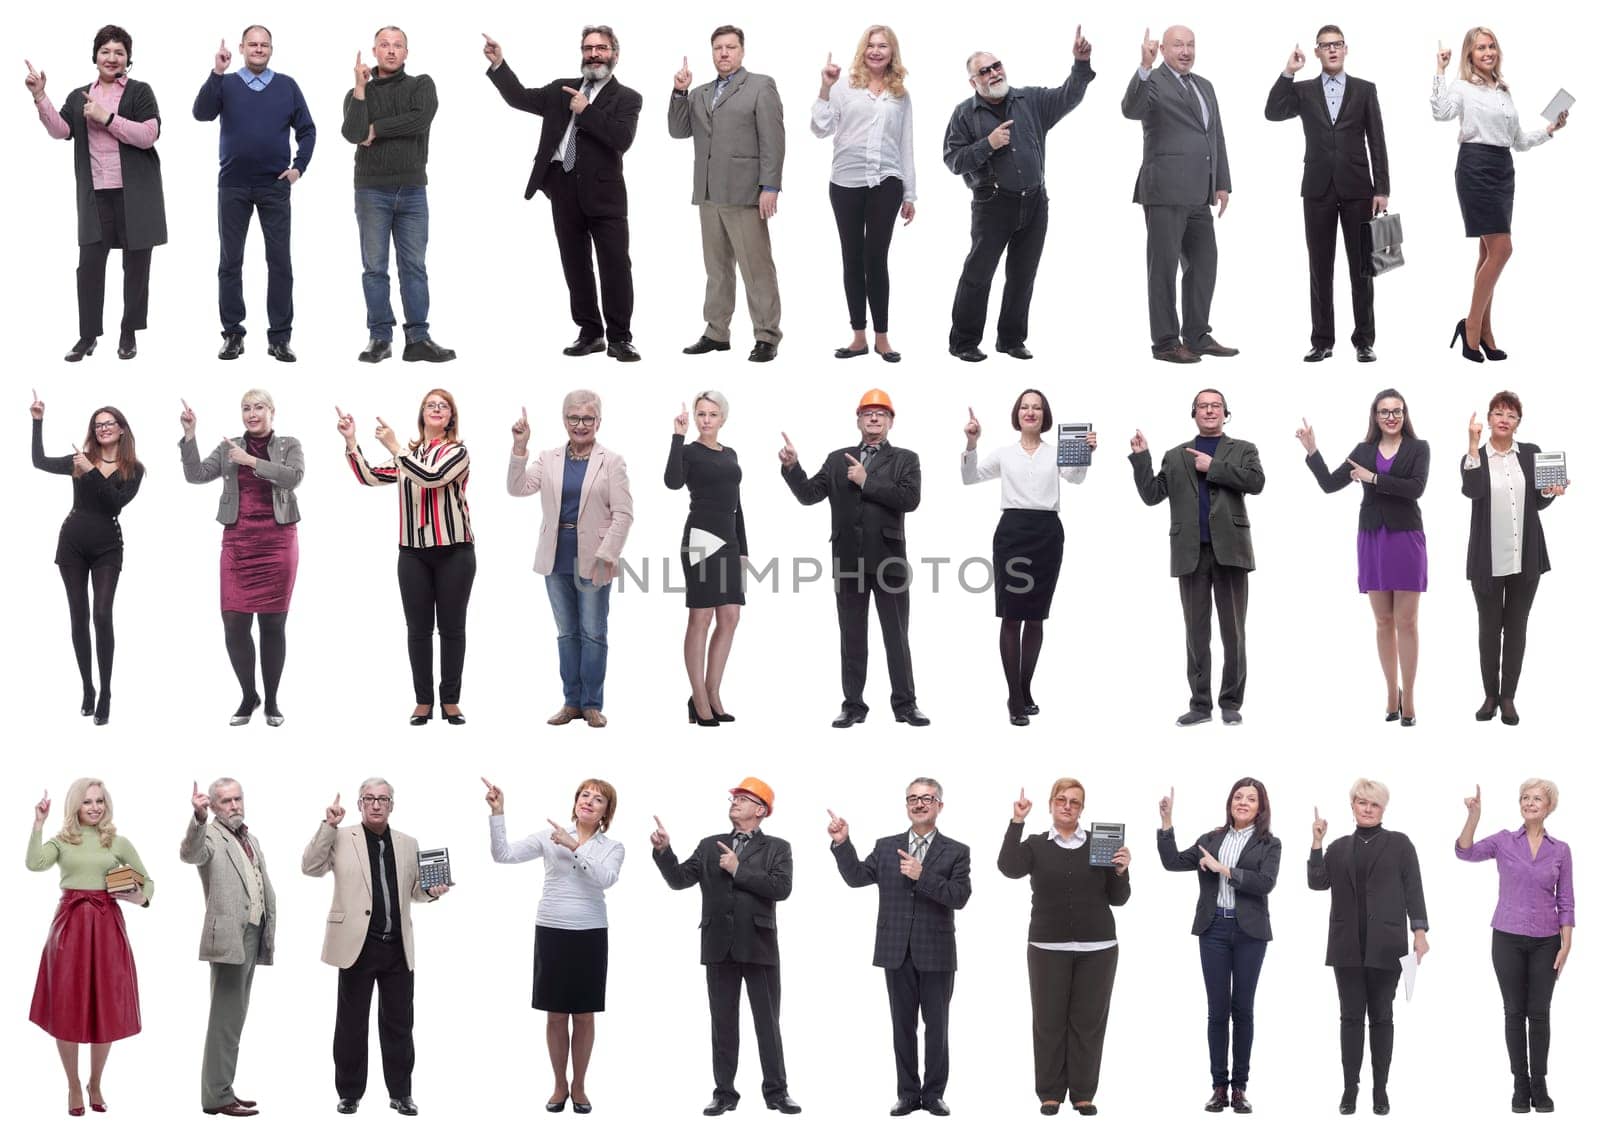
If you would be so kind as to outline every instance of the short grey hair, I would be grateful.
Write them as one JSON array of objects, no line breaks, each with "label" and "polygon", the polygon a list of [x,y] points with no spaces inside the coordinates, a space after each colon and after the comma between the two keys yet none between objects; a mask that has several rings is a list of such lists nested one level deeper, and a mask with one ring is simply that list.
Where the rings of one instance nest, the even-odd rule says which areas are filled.
[{"label": "short grey hair", "polygon": [[225,776],[213,780],[208,788],[208,798],[215,804],[220,789],[230,785],[238,787],[242,796],[242,785],[237,779]]},{"label": "short grey hair", "polygon": [[697,393],[691,406],[691,410],[702,401],[707,401],[716,405],[719,409],[725,423],[729,414],[729,403],[727,397],[718,390],[707,389]]},{"label": "short grey hair", "polygon": [[588,405],[594,406],[597,417],[602,415],[601,397],[591,390],[581,388],[570,391],[563,399],[562,408],[563,415],[572,408]]},{"label": "short grey hair", "polygon": [[938,799],[942,804],[943,796],[943,790],[940,782],[930,777],[919,777],[913,779],[907,786],[907,794],[909,794],[911,788],[920,785],[930,787],[934,790]]},{"label": "short grey hair", "polygon": [[270,392],[261,388],[252,388],[244,393],[241,399],[241,406],[250,404],[259,401],[267,405],[267,407],[275,413],[275,404]]},{"label": "short grey hair", "polygon": [[1548,803],[1548,810],[1546,814],[1555,812],[1559,799],[1559,792],[1555,782],[1542,778],[1536,777],[1523,781],[1519,789],[1519,799],[1528,792],[1535,789],[1543,792]]},{"label": "short grey hair", "polygon": [[1350,798],[1352,802],[1357,799],[1365,799],[1386,807],[1390,798],[1389,788],[1381,782],[1362,777],[1357,779],[1350,788]]},{"label": "short grey hair", "polygon": [[361,783],[358,793],[358,798],[367,793],[368,789],[381,785],[387,788],[392,800],[395,792],[394,786],[385,778],[375,776],[368,778]]},{"label": "short grey hair", "polygon": [[986,55],[993,56],[991,52],[980,50],[972,53],[966,60],[966,69],[969,76],[973,75],[973,63],[978,57]]}]

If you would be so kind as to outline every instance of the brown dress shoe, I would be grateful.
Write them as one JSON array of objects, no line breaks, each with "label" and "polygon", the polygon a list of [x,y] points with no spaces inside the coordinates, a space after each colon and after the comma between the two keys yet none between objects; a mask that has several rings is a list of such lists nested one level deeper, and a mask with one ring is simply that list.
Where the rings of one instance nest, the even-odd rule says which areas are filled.
[{"label": "brown dress shoe", "polygon": [[556,713],[547,719],[547,724],[554,726],[564,725],[582,716],[582,711],[574,706],[563,705]]},{"label": "brown dress shoe", "polygon": [[246,1106],[236,1101],[220,1107],[206,1108],[202,1111],[207,1115],[220,1115],[234,1117],[246,1117],[258,1115],[259,1111],[254,1108]]},{"label": "brown dress shoe", "polygon": [[1181,342],[1167,348],[1152,350],[1153,359],[1169,363],[1186,364],[1199,363],[1200,357]]},{"label": "brown dress shoe", "polygon": [[1226,347],[1208,336],[1205,341],[1191,351],[1200,355],[1208,355],[1220,357],[1231,357],[1239,355],[1239,349]]},{"label": "brown dress shoe", "polygon": [[603,713],[598,709],[582,709],[582,717],[589,727],[596,728],[604,728],[607,724],[607,719]]}]

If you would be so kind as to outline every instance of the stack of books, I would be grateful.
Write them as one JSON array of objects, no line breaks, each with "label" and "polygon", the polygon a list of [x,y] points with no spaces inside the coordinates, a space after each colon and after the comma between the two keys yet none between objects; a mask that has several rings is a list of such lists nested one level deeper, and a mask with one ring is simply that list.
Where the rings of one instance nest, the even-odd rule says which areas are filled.
[{"label": "stack of books", "polygon": [[106,875],[106,890],[112,894],[130,892],[141,889],[146,877],[128,864],[119,864],[108,871]]}]

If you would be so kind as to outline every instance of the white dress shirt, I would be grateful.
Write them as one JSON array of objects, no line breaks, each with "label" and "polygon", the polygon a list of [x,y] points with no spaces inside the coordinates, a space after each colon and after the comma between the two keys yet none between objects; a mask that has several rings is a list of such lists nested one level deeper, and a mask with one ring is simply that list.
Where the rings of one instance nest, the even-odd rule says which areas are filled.
[{"label": "white dress shirt", "polygon": [[868,89],[835,83],[828,98],[814,102],[811,124],[813,133],[821,139],[834,135],[834,159],[829,181],[844,188],[875,187],[890,177],[900,178],[904,186],[903,202],[915,203],[916,194],[912,136],[912,111],[910,95],[895,96],[887,91],[875,96]]},{"label": "white dress shirt", "polygon": [[[577,128],[577,114],[573,113],[570,117],[567,129],[563,134],[551,157],[550,161],[558,164],[562,162],[567,147]],[[587,97],[591,104],[612,77],[608,76],[603,80],[596,81],[582,78],[578,86],[579,92],[583,91],[585,83],[589,85]]]},{"label": "white dress shirt", "polygon": [[[1102,941],[1046,943],[1042,942],[1031,942],[1030,946],[1043,950],[1089,952],[1105,950],[1117,946],[1117,941],[1114,939]],[[1051,841],[1063,849],[1072,850],[1079,848],[1088,842],[1089,836],[1087,830],[1080,825],[1071,837],[1063,837],[1058,831],[1052,830]]]},{"label": "white dress shirt", "polygon": [[489,817],[491,854],[496,863],[518,863],[543,858],[545,862],[545,884],[536,915],[537,925],[568,930],[587,930],[608,927],[604,891],[618,880],[625,853],[623,845],[599,831],[574,852],[554,842],[549,828],[518,841],[507,841],[503,814]]},{"label": "white dress shirt", "polygon": [[[1231,869],[1254,833],[1254,823],[1241,830],[1229,828],[1214,854],[1219,863]],[[1231,878],[1227,876],[1220,876],[1217,898],[1217,908],[1234,909],[1236,896]]]},{"label": "white dress shirt", "polygon": [[1460,118],[1459,143],[1480,144],[1525,151],[1548,142],[1552,136],[1545,129],[1521,130],[1517,111],[1507,90],[1461,80],[1447,81],[1446,77],[1436,75],[1433,80],[1431,102],[1433,117],[1439,121]]},{"label": "white dress shirt", "polygon": [[[1484,448],[1488,458],[1490,514],[1489,540],[1491,556],[1491,572],[1494,577],[1519,575],[1522,568],[1524,510],[1528,499],[1525,475],[1518,456],[1520,446],[1513,440],[1510,451],[1498,452],[1492,442]],[[1475,470],[1481,466],[1479,456],[1475,453],[1463,459],[1463,470]]]},{"label": "white dress shirt", "polygon": [[1031,456],[1022,447],[1020,441],[995,450],[979,462],[975,449],[964,450],[961,456],[961,472],[963,484],[970,485],[997,478],[1001,480],[1001,509],[1060,510],[1059,482],[1082,483],[1087,476],[1088,467],[1057,467],[1057,451],[1042,439],[1040,445]]}]

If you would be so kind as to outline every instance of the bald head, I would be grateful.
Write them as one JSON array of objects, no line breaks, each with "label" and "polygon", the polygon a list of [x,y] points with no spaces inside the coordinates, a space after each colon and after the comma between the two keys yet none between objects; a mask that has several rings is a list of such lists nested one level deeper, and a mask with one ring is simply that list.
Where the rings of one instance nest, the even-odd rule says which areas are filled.
[{"label": "bald head", "polygon": [[1175,25],[1166,29],[1162,37],[1161,50],[1165,64],[1176,74],[1185,75],[1189,73],[1193,66],[1195,55],[1195,35],[1189,28]]}]

